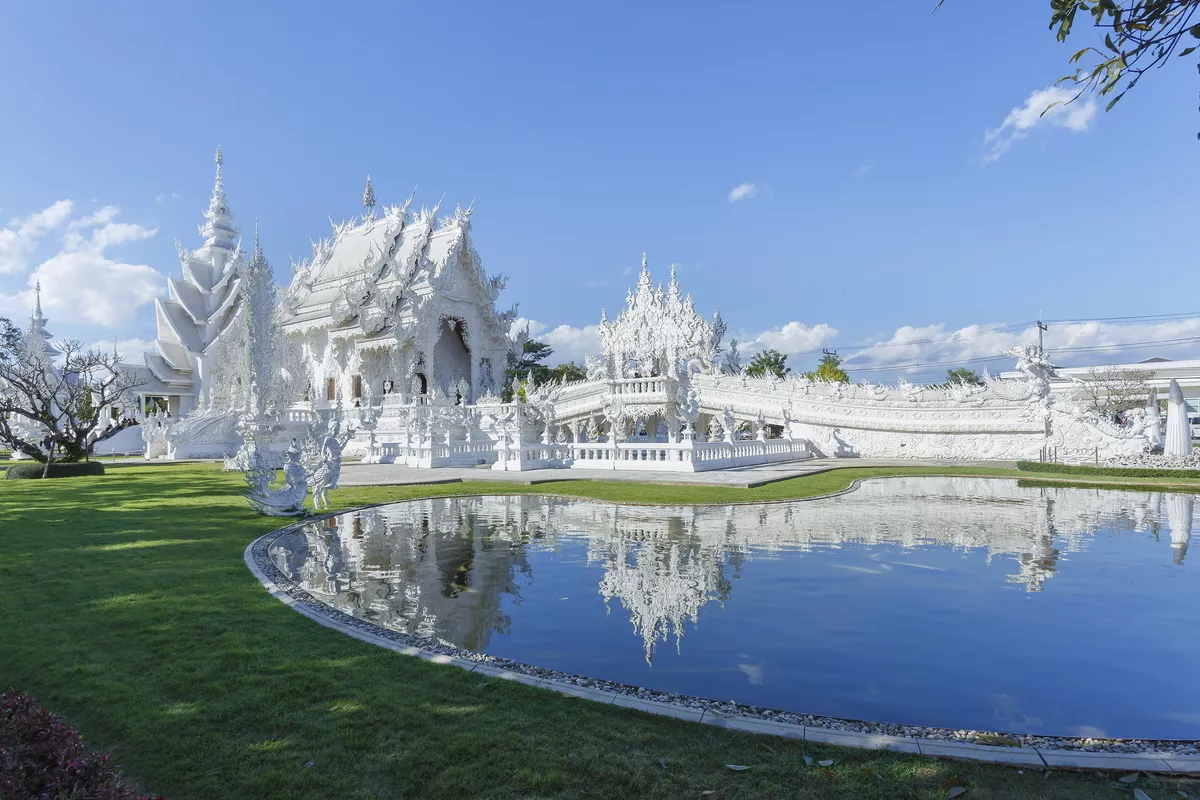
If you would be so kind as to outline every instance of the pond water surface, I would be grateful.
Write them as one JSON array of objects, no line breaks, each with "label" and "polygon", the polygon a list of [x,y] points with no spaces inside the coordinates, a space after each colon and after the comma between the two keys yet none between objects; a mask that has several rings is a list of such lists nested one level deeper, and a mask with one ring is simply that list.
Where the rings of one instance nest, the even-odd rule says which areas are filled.
[{"label": "pond water surface", "polygon": [[869,481],[849,495],[814,501],[728,506],[626,506],[555,497],[490,496],[410,501],[341,515],[282,535],[269,548],[273,564],[321,602],[374,624],[533,665],[661,690],[812,714],[896,723],[1054,735],[1200,739],[1200,575],[1187,556],[1195,499],[1193,495],[1022,487],[1009,480],[921,477]]}]

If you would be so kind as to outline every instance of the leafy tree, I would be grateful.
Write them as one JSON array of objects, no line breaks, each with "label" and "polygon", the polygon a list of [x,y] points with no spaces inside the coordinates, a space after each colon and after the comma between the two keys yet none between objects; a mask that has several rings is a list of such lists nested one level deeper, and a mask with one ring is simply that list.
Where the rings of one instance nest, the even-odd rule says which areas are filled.
[{"label": "leafy tree", "polygon": [[586,380],[587,376],[586,370],[582,366],[578,365],[573,361],[569,361],[558,365],[550,370],[551,375],[551,379],[565,382],[569,382]]},{"label": "leafy tree", "polygon": [[816,370],[804,373],[805,377],[815,381],[822,381],[836,383],[850,383],[849,374],[840,366],[844,360],[835,353],[825,353],[820,360]]},{"label": "leafy tree", "polygon": [[22,335],[19,329],[7,318],[0,317],[0,362],[4,362],[12,357],[17,351],[22,339]]},{"label": "leafy tree", "polygon": [[982,378],[977,372],[968,368],[959,368],[947,371],[947,384],[952,385],[965,385],[978,386],[983,384]]},{"label": "leafy tree", "polygon": [[778,378],[784,378],[791,370],[786,365],[787,356],[776,349],[767,349],[754,357],[745,369],[745,374],[752,377],[764,377],[768,375],[772,375]]},{"label": "leafy tree", "polygon": [[[1079,87],[1079,95],[1092,90],[1102,96],[1113,94],[1105,110],[1110,110],[1150,69],[1163,66],[1178,49],[1177,57],[1186,57],[1196,52],[1200,39],[1200,0],[1050,0],[1051,15],[1049,27],[1055,29],[1058,41],[1063,42],[1071,35],[1079,11],[1091,16],[1094,27],[1104,32],[1103,49],[1089,45],[1075,53],[1070,60],[1073,65],[1091,53],[1091,69],[1079,68],[1072,74],[1060,79],[1060,83],[1070,82]],[[937,9],[947,1],[939,0]]]},{"label": "leafy tree", "polygon": [[530,339],[524,342],[521,355],[517,357],[510,353],[500,398],[505,402],[511,402],[513,397],[512,384],[514,378],[525,382],[531,373],[538,386],[552,379],[552,370],[543,363],[553,352],[550,345]]}]

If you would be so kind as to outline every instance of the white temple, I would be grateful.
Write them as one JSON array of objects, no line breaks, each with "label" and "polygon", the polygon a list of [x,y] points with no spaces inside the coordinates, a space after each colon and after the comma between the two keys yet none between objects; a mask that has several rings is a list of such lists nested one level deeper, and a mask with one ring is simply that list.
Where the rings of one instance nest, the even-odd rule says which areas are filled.
[{"label": "white temple", "polygon": [[180,417],[206,405],[207,374],[211,367],[211,354],[215,344],[232,323],[240,308],[242,254],[237,242],[239,231],[234,226],[223,183],[223,155],[219,147],[215,155],[216,173],[211,198],[199,231],[204,240],[200,248],[189,252],[176,240],[181,269],[181,278],[168,278],[167,299],[155,299],[157,332],[154,351],[145,354],[139,395],[163,398],[172,417]]},{"label": "white temple", "polygon": [[1038,459],[1052,452],[1060,460],[1122,457],[1146,452],[1151,433],[1101,420],[1074,397],[1049,391],[1054,369],[1036,346],[1017,348],[1017,378],[986,378],[983,386],[924,387],[901,381],[897,385],[839,384],[792,377],[783,380],[724,373],[718,366],[725,326],[718,312],[706,320],[672,274],[666,288],[654,285],[646,260],[619,316],[600,320],[601,353],[587,359],[587,380],[543,386],[515,381],[513,402],[500,402],[505,370],[525,340],[511,331],[517,308],[496,309],[505,278],[487,275],[473,243],[471,208],[438,218],[438,208],[413,210],[410,202],[378,209],[369,177],[363,196],[364,213],[314,243],[311,257],[294,265],[290,285],[276,295],[265,256],[256,244],[250,261],[242,257],[222,181],[222,158],[218,149],[216,179],[197,251],[180,250],[182,278],[168,280],[168,299],[157,302],[158,338],[145,363],[151,382],[141,393],[166,398],[173,417],[146,427],[147,457],[230,456],[249,438],[281,454],[290,439],[319,420],[338,415],[356,432],[345,448],[348,456],[417,467],[484,466],[499,470],[547,468],[696,471],[818,457],[910,457],[980,460]]}]

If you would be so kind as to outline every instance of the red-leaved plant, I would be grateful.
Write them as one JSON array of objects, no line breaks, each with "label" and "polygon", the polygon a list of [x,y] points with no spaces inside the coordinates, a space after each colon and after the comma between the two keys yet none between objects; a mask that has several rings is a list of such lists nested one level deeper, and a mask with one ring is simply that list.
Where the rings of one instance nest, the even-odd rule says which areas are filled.
[{"label": "red-leaved plant", "polygon": [[16,692],[0,694],[0,798],[7,800],[45,800],[51,798],[70,798],[74,800],[163,800],[141,794],[126,785],[107,755],[93,753],[88,750],[78,734],[60,719],[38,705],[35,701]]}]

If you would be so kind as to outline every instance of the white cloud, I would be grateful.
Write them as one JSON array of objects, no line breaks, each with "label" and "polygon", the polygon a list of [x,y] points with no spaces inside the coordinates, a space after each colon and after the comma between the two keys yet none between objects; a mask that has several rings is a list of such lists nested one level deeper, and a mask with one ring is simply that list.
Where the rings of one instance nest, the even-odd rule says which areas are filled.
[{"label": "white cloud", "polygon": [[762,332],[747,341],[739,343],[744,353],[756,353],[768,349],[774,349],[786,354],[801,353],[824,347],[837,335],[837,330],[826,323],[821,323],[812,327],[797,321],[790,321],[782,326]]},{"label": "white cloud", "polygon": [[528,326],[530,337],[550,345],[554,351],[546,363],[551,366],[570,361],[583,365],[586,356],[600,353],[601,349],[598,333],[598,325],[590,325],[580,328],[565,324],[552,328],[542,322],[522,317],[517,319],[513,324],[510,335]]},{"label": "white cloud", "polygon": [[180,200],[181,196],[178,192],[170,192],[157,195],[154,202],[160,205],[165,203],[168,201]]},{"label": "white cloud", "polygon": [[568,325],[561,325],[540,335],[539,339],[552,346],[554,352],[550,360],[554,364],[572,361],[582,365],[587,355],[598,354],[601,350],[598,332],[598,325],[594,324],[579,328]]},{"label": "white cloud", "polygon": [[[133,223],[116,222],[118,207],[105,206],[90,214],[69,221],[58,252],[38,264],[28,277],[27,290],[10,294],[0,293],[0,309],[28,311],[32,303],[32,288],[39,279],[42,286],[42,304],[48,316],[62,323],[88,323],[109,327],[128,325],[137,309],[152,301],[164,287],[164,277],[150,266],[127,263],[111,256],[108,251],[119,246],[153,237],[158,230]],[[60,201],[46,210],[23,220],[17,220],[4,230],[17,231],[21,238],[16,255],[24,260],[33,251],[23,242],[28,231],[44,232],[62,225],[73,210],[71,201]]]},{"label": "white cloud", "polygon": [[113,341],[109,340],[92,343],[91,348],[109,352],[116,348],[117,353],[125,364],[141,365],[143,361],[143,354],[154,349],[154,341],[137,338],[130,338]]},{"label": "white cloud", "polygon": [[[1013,368],[1011,360],[1000,358],[996,361],[971,363],[973,359],[997,359],[1004,350],[1022,343],[1032,343],[1038,340],[1036,327],[993,325],[973,325],[953,330],[941,323],[922,327],[904,326],[889,338],[873,346],[844,353],[847,369],[860,371],[855,376],[869,374],[871,369],[894,368],[881,377],[918,373],[935,377],[951,367],[961,365],[981,371],[986,367],[994,372]],[[1200,318],[1121,325],[1101,322],[1051,323],[1044,336],[1044,344],[1055,364],[1062,366],[1083,366],[1138,362],[1153,356],[1175,359],[1200,358]],[[937,364],[931,368],[906,365]]]},{"label": "white cloud", "polygon": [[1037,127],[1060,127],[1076,132],[1086,132],[1097,112],[1097,104],[1093,98],[1083,98],[1071,102],[1078,92],[1059,86],[1052,86],[1032,92],[1022,106],[1014,107],[998,128],[986,131],[983,141],[987,150],[983,158],[983,163],[990,163],[998,159],[1008,151],[1015,142],[1028,136]]},{"label": "white cloud", "polygon": [[60,200],[43,210],[22,218],[12,218],[6,226],[0,229],[0,274],[6,273],[23,272],[40,239],[47,233],[61,225],[73,210],[74,204],[69,200]]},{"label": "white cloud", "polygon": [[729,192],[728,198],[730,202],[737,202],[746,199],[751,199],[755,197],[757,193],[757,188],[755,184],[751,183],[742,183]]},{"label": "white cloud", "polygon": [[[946,370],[963,365],[982,373],[985,368],[995,373],[1012,369],[1014,362],[1001,353],[1019,344],[1036,342],[1039,335],[1035,326],[996,324],[976,324],[953,329],[942,323],[923,326],[902,326],[889,337],[864,345],[837,348],[854,380],[865,378],[886,382],[905,376],[911,379],[935,381],[943,378]],[[1066,367],[1138,362],[1153,356],[1175,359],[1200,358],[1200,317],[1185,319],[1122,325],[1102,322],[1051,323],[1043,341],[1055,364]],[[825,322],[810,326],[797,320],[757,333],[740,332],[726,337],[725,346],[735,337],[746,362],[757,353],[771,347],[789,356],[789,365],[798,373],[815,365],[823,348],[832,348],[839,331]],[[586,355],[600,353],[597,325],[578,327],[567,325],[552,327],[539,321],[522,318],[514,322],[514,331],[528,324],[531,336],[555,349],[548,363],[552,365],[571,360],[582,364]]]}]

